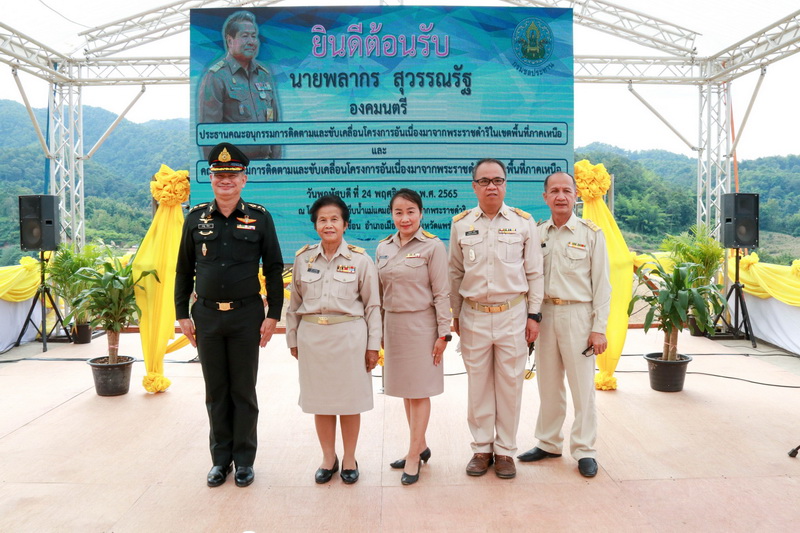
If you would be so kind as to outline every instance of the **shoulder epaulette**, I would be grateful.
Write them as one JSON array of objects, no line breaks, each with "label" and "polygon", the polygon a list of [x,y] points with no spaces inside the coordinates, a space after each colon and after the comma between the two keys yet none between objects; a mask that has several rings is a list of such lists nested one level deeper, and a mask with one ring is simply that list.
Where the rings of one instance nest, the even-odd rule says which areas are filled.
[{"label": "shoulder epaulette", "polygon": [[588,227],[592,230],[596,232],[601,230],[602,229],[598,226],[592,221],[588,219],[578,219],[580,220]]},{"label": "shoulder epaulette", "polygon": [[527,220],[531,219],[532,215],[529,213],[521,209],[515,207],[511,209],[517,214],[523,218]]},{"label": "shoulder epaulette", "polygon": [[316,244],[307,244],[305,245],[294,254],[297,256],[308,250],[311,250],[315,248],[320,244],[318,243],[314,243]]},{"label": "shoulder epaulette", "polygon": [[425,237],[432,239],[437,237],[436,235],[429,232],[425,230],[422,231],[422,232]]},{"label": "shoulder epaulette", "polygon": [[542,220],[537,221],[537,226],[540,226],[546,223],[548,221],[544,219],[540,219]]},{"label": "shoulder epaulette", "polygon": [[221,68],[225,66],[225,62],[226,61],[222,60],[215,64],[211,67],[209,69],[210,72],[216,72],[220,70]]},{"label": "shoulder epaulette", "polygon": [[348,245],[348,249],[354,252],[362,254],[365,254],[365,250],[364,248],[353,245]]},{"label": "shoulder epaulette", "polygon": [[208,202],[203,203],[193,206],[190,210],[190,212],[196,211],[196,210],[204,208],[208,206]]},{"label": "shoulder epaulette", "polygon": [[393,233],[387,236],[379,241],[380,242],[382,242],[390,240],[394,235]]},{"label": "shoulder epaulette", "polygon": [[462,219],[469,214],[471,210],[469,209],[468,209],[454,216],[452,219],[453,222],[457,222]]},{"label": "shoulder epaulette", "polygon": [[266,209],[261,205],[253,203],[247,203],[248,206],[266,213]]}]

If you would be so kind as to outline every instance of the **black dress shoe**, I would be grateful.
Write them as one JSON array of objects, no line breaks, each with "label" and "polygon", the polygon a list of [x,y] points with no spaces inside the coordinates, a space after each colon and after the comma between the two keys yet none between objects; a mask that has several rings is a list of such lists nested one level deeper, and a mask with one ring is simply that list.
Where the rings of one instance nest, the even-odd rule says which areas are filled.
[{"label": "black dress shoe", "polygon": [[539,461],[546,458],[555,458],[563,456],[559,452],[558,454],[554,453],[548,452],[537,447],[534,448],[524,453],[517,456],[518,459],[523,462],[532,462]]},{"label": "black dress shoe", "polygon": [[227,476],[232,470],[232,463],[227,465],[216,465],[212,467],[207,476],[207,485],[210,487],[216,487],[222,485],[226,480]]},{"label": "black dress shoe", "polygon": [[253,467],[249,466],[246,467],[242,466],[237,466],[234,478],[235,482],[238,487],[244,487],[248,486],[253,483],[254,479],[254,472]]},{"label": "black dress shoe", "polygon": [[323,484],[328,483],[331,479],[334,473],[338,472],[339,468],[339,462],[337,456],[331,469],[320,468],[316,471],[315,476],[315,481],[319,484]]},{"label": "black dress shoe", "polygon": [[[390,463],[390,467],[394,469],[404,469],[406,462],[407,461],[403,458]],[[424,451],[420,453],[420,458],[422,462],[427,463],[431,456],[431,449],[426,447]]]},{"label": "black dress shoe", "polygon": [[353,484],[358,481],[359,477],[358,463],[356,462],[356,469],[342,469],[340,476],[345,484]]},{"label": "black dress shoe", "polygon": [[596,476],[598,469],[597,461],[593,458],[583,458],[578,460],[578,466],[580,474],[585,477],[592,477]]},{"label": "black dress shoe", "polygon": [[410,485],[415,483],[419,480],[422,460],[420,459],[418,462],[418,470],[416,475],[412,475],[408,474],[404,471],[401,477],[401,481],[402,485]]}]

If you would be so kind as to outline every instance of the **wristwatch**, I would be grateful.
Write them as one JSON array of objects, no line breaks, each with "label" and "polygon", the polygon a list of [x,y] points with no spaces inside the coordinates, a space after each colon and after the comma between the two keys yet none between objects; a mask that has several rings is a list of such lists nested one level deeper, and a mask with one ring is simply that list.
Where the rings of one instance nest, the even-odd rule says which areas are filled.
[{"label": "wristwatch", "polygon": [[540,323],[542,319],[542,314],[540,313],[530,313],[527,315],[528,319],[532,319],[538,323]]},{"label": "wristwatch", "polygon": [[450,342],[452,340],[452,336],[451,334],[447,334],[443,336],[438,339],[443,340],[446,342]]}]

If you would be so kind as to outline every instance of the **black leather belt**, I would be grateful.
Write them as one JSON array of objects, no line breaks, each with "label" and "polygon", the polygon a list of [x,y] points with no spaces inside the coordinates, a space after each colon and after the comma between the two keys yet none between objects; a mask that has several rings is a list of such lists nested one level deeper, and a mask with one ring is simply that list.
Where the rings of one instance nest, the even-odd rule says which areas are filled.
[{"label": "black leather belt", "polygon": [[215,301],[199,297],[197,299],[198,303],[208,308],[220,311],[228,311],[240,308],[257,301],[262,301],[261,295],[256,295],[239,300],[229,301]]}]

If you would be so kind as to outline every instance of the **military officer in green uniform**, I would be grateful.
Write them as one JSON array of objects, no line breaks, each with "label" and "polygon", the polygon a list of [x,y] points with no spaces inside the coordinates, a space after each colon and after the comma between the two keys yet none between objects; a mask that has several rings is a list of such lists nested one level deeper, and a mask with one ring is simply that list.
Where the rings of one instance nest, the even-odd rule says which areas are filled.
[{"label": "military officer in green uniform", "polygon": [[[207,477],[207,484],[213,488],[224,483],[235,462],[235,483],[242,487],[251,484],[254,478],[253,464],[256,455],[258,407],[256,393],[259,347],[264,347],[270,339],[280,318],[283,302],[282,255],[271,215],[263,206],[243,201],[240,194],[247,180],[246,169],[249,158],[231,143],[221,143],[211,150],[209,161],[214,200],[193,207],[185,220],[176,269],[175,297],[176,313],[182,331],[198,350],[206,388],[206,403],[210,424],[210,448],[213,466]],[[259,266],[266,280],[266,310],[260,294]],[[190,311],[190,297],[194,291],[197,299]]]},{"label": "military officer in green uniform", "polygon": [[[237,11],[225,21],[222,31],[226,49],[226,56],[212,65],[202,80],[198,95],[198,123],[222,123],[231,122],[250,123],[273,122],[279,120],[276,88],[271,75],[267,68],[256,60],[260,49],[259,32],[254,13],[247,11]],[[239,149],[251,159],[279,159],[281,155],[281,145],[250,145]]]}]

